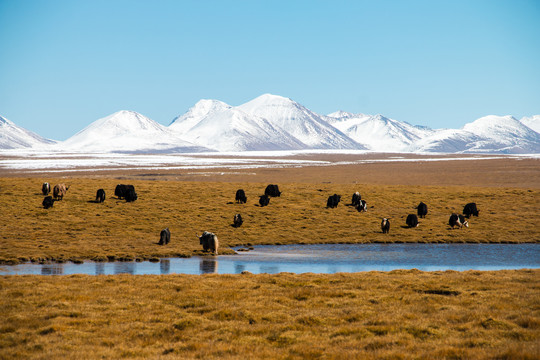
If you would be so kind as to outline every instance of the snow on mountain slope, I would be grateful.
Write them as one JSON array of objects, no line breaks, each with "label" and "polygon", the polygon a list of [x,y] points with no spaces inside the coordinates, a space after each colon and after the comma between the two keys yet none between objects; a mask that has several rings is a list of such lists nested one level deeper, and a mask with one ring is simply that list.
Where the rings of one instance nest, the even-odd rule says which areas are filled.
[{"label": "snow on mountain slope", "polygon": [[462,129],[457,130],[449,129],[436,131],[433,135],[419,141],[416,148],[417,151],[438,152],[494,153],[518,154],[521,153],[540,153],[540,134],[529,128],[511,116],[497,116],[492,115],[483,117],[465,125]]},{"label": "snow on mountain slope", "polygon": [[0,117],[0,149],[38,148],[44,148],[56,143],[55,141],[44,138],[35,133],[18,126],[11,121],[1,116]]},{"label": "snow on mountain slope", "polygon": [[290,99],[283,97],[269,94],[265,94],[237,107],[250,115],[255,115],[268,120],[271,124],[284,130],[312,149],[365,149],[365,147],[359,144],[326,122],[323,117],[311,111]]},{"label": "snow on mountain slope", "polygon": [[194,152],[209,151],[203,147],[184,141],[169,129],[146,117],[136,112],[123,110],[97,120],[73,136],[58,145],[59,150],[98,152],[144,152],[148,153],[157,152]]},{"label": "snow on mountain slope", "polygon": [[537,132],[538,133],[540,133],[540,115],[534,115],[530,117],[524,117],[519,121],[531,129]]},{"label": "snow on mountain slope", "polygon": [[357,142],[364,145],[370,150],[382,152],[392,152],[409,151],[415,142],[434,133],[431,129],[417,127],[404,122],[401,122],[379,115],[354,114],[338,111],[327,116],[327,121],[341,131]]},{"label": "snow on mountain slope", "polygon": [[218,151],[291,150],[303,149],[307,146],[278,127],[273,126],[265,119],[246,113],[240,109],[215,100],[201,100],[185,114],[174,119],[169,128],[177,133],[182,138]]}]

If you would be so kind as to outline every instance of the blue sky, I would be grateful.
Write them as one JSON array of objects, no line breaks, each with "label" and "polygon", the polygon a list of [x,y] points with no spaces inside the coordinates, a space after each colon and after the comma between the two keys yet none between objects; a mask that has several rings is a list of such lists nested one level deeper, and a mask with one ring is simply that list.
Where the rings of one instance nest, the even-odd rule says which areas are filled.
[{"label": "blue sky", "polygon": [[0,0],[0,113],[17,124],[52,139],[63,140],[100,118],[122,109],[137,111],[165,125],[203,98],[220,100],[237,106],[264,93],[272,93],[290,98],[323,115],[338,110],[383,115],[418,125],[458,128],[484,115],[513,115],[518,118],[540,113],[540,0],[362,1],[223,1],[47,0]]}]

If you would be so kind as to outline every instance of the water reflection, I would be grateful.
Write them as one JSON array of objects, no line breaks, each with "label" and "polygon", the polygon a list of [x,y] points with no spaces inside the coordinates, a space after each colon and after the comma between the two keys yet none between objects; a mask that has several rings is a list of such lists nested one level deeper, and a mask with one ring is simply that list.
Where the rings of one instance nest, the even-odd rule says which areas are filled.
[{"label": "water reflection", "polygon": [[246,270],[246,265],[244,264],[239,263],[235,263],[234,266],[235,273],[239,274]]},{"label": "water reflection", "polygon": [[160,262],[160,273],[163,274],[169,274],[170,272],[170,260],[168,259],[162,259]]},{"label": "water reflection", "polygon": [[41,274],[44,275],[62,275],[63,273],[63,264],[43,264],[41,270]]},{"label": "water reflection", "polygon": [[280,269],[278,264],[274,264],[276,265],[261,265],[260,268],[260,273],[264,273],[273,274],[280,272],[279,268]]},{"label": "water reflection", "polygon": [[536,269],[540,268],[540,244],[370,244],[347,245],[342,244],[329,244],[325,245],[301,245],[257,246],[253,251],[240,252],[236,255],[223,255],[216,257],[200,257],[163,259],[158,263],[148,262],[94,262],[88,261],[81,264],[68,263],[58,264],[39,264],[29,263],[0,267],[0,275],[34,274],[49,275],[84,274],[94,275],[135,274],[209,274],[213,273],[230,274],[238,274],[247,271],[254,273],[277,273],[282,272],[303,273],[307,272],[322,273],[376,271],[388,271],[396,269],[410,269],[415,268],[425,271],[454,270],[460,271],[469,270],[494,270],[531,268]]},{"label": "water reflection", "polygon": [[199,268],[201,274],[208,274],[217,273],[218,265],[218,261],[214,259],[210,259],[202,258],[200,262]]},{"label": "water reflection", "polygon": [[95,267],[95,274],[98,275],[104,275],[105,273],[105,263],[101,262],[96,262]]},{"label": "water reflection", "polygon": [[132,262],[115,262],[114,265],[114,274],[135,274],[135,271],[136,263]]}]

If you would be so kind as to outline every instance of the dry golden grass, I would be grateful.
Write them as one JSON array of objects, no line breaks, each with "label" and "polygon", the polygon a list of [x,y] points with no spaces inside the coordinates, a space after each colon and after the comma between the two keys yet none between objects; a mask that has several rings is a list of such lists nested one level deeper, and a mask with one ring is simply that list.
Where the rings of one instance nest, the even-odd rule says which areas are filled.
[{"label": "dry golden grass", "polygon": [[[0,207],[7,216],[0,218],[0,231],[3,245],[0,249],[0,262],[13,263],[24,261],[78,261],[85,258],[104,262],[108,259],[136,260],[164,257],[190,256],[202,252],[196,234],[207,230],[218,234],[222,253],[230,253],[229,246],[250,244],[405,242],[476,242],[540,242],[540,228],[537,217],[540,204],[540,190],[507,188],[408,186],[397,185],[280,183],[281,197],[271,199],[269,206],[262,208],[258,206],[258,196],[264,192],[266,183],[247,183],[195,182],[129,180],[136,188],[139,199],[131,204],[114,198],[114,189],[119,180],[78,178],[48,180],[53,184],[63,182],[71,186],[64,200],[56,202],[51,209],[42,209],[41,180],[33,178],[0,178]],[[477,202],[481,216],[470,218],[470,228],[451,230],[447,224],[451,212],[461,212],[465,204],[472,201]],[[415,207],[421,200],[429,205],[429,213],[426,219],[420,219],[419,228],[404,228],[406,214],[416,213]],[[368,204],[368,212],[360,213],[348,204],[354,191],[359,191]],[[171,233],[171,243],[166,246],[157,246],[160,230],[169,226]],[[327,197],[335,193],[342,195],[342,201],[336,209],[326,209]],[[237,188],[244,188],[248,198],[248,204],[234,204],[234,196]],[[392,227],[389,234],[381,234],[380,220],[383,216],[391,218]],[[107,199],[103,204],[92,203],[98,188],[105,188]],[[231,225],[235,213],[241,213],[245,224],[235,229]]]},{"label": "dry golden grass", "polygon": [[[300,274],[257,275],[67,276],[0,276],[0,359],[103,358],[195,358],[361,359],[540,359],[540,270],[481,272],[421,272],[414,270],[330,275]],[[90,172],[78,178],[22,178],[20,174],[3,174],[12,178],[0,178],[0,204],[4,215],[0,221],[0,262],[120,258],[124,260],[193,255],[201,252],[195,233],[209,230],[218,234],[222,248],[238,244],[362,242],[540,242],[540,230],[537,219],[540,197],[540,168],[537,160],[518,161],[506,159],[439,163],[373,164],[294,169],[259,169],[256,175],[187,174],[176,172],[143,174],[136,171]],[[449,215],[473,200],[481,210],[480,218],[472,218],[470,229],[450,230],[447,225]],[[41,182],[71,184],[66,198],[47,211],[42,208]],[[429,205],[429,215],[415,230],[402,228],[405,218],[421,200]],[[265,208],[257,207],[257,198],[268,183],[278,183],[284,195]],[[115,200],[113,194],[116,183],[134,183],[140,199],[133,203]],[[354,191],[360,191],[370,208],[366,214],[345,206]],[[325,209],[326,198],[333,193],[341,194],[344,201],[335,209]],[[169,246],[157,246],[161,228],[170,227],[172,236]],[[232,204],[237,188],[245,188],[249,204]],[[383,235],[379,227],[381,217],[392,217],[391,234]],[[104,204],[91,203],[98,188],[105,188],[108,198]],[[246,223],[237,230],[230,226],[235,213],[241,213]],[[129,179],[113,179],[114,173]]]},{"label": "dry golden grass", "polygon": [[247,275],[83,276],[0,276],[0,359],[132,358],[194,359],[201,358],[262,359],[359,359],[538,359],[540,355],[540,270],[484,272],[424,272],[402,271],[323,275],[309,274]]}]

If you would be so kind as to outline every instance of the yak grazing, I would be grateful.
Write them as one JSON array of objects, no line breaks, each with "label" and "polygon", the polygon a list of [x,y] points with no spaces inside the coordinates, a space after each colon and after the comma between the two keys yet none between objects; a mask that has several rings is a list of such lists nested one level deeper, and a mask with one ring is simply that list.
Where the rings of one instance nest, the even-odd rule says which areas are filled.
[{"label": "yak grazing", "polygon": [[160,232],[160,236],[159,245],[165,245],[169,243],[170,241],[170,231],[167,227]]},{"label": "yak grazing", "polygon": [[98,189],[96,194],[96,198],[95,202],[99,203],[103,203],[105,201],[105,197],[106,197],[104,189]]},{"label": "yak grazing", "polygon": [[268,205],[270,201],[270,199],[267,194],[260,196],[259,201],[260,206],[263,207]]},{"label": "yak grazing", "polygon": [[417,215],[421,218],[425,218],[428,212],[428,209],[426,204],[422,202],[420,202],[420,203],[417,207]]},{"label": "yak grazing", "polygon": [[245,203],[247,202],[247,198],[243,189],[239,189],[236,191],[235,200],[238,203]]},{"label": "yak grazing", "polygon": [[271,184],[267,186],[265,190],[265,195],[272,197],[280,197],[281,193],[279,190],[279,189],[278,185]]},{"label": "yak grazing", "polygon": [[57,200],[62,200],[66,193],[69,188],[69,186],[67,186],[64,184],[58,184],[54,186],[53,191],[53,195],[56,201]]},{"label": "yak grazing", "polygon": [[418,225],[419,224],[417,215],[413,214],[409,214],[406,219],[406,225],[409,227],[417,227]]},{"label": "yak grazing", "polygon": [[131,202],[137,200],[137,194],[133,185],[130,185],[118,184],[115,189],[115,196],[119,199],[120,199],[124,198],[127,202]]},{"label": "yak grazing", "polygon": [[459,215],[454,213],[450,216],[449,220],[449,224],[453,230],[454,226],[456,226],[460,228],[460,230],[463,226],[468,227],[468,222],[463,215]]},{"label": "yak grazing", "polygon": [[337,207],[340,201],[341,197],[340,195],[335,194],[330,196],[329,196],[327,200],[327,208],[333,208]]},{"label": "yak grazing", "polygon": [[467,204],[466,204],[463,210],[463,214],[468,218],[472,217],[470,216],[474,216],[478,217],[479,213],[476,203],[469,203]]},{"label": "yak grazing", "polygon": [[43,201],[42,204],[45,209],[47,209],[53,207],[54,203],[52,196],[46,196]]},{"label": "yak grazing", "polygon": [[361,200],[361,196],[359,192],[357,190],[352,196],[351,205],[355,207],[357,207],[359,204]]}]

